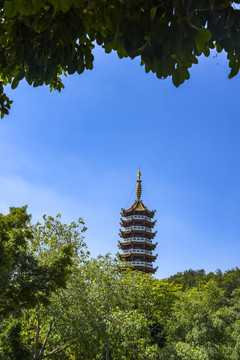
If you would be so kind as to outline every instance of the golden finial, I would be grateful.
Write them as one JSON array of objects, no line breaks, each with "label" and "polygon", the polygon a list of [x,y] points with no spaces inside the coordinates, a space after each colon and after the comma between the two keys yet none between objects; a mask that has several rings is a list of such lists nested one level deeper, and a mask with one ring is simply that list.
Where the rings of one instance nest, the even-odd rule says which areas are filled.
[{"label": "golden finial", "polygon": [[142,175],[140,169],[140,165],[139,167],[138,176],[138,180],[140,180],[141,176]]},{"label": "golden finial", "polygon": [[141,197],[142,189],[141,182],[143,181],[139,178],[141,178],[141,174],[140,167],[139,165],[138,177],[136,189],[137,200],[139,201]]}]

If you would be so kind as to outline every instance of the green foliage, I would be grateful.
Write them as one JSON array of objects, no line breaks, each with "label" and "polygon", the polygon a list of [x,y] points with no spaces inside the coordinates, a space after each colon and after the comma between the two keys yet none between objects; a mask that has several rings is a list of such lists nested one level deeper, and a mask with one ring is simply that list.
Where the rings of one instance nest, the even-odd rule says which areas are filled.
[{"label": "green foliage", "polygon": [[0,360],[41,359],[46,346],[40,335],[40,327],[50,334],[52,324],[50,319],[50,329],[40,325],[44,318],[49,319],[48,307],[55,306],[53,294],[65,288],[71,275],[79,265],[86,257],[85,245],[83,241],[83,234],[86,230],[83,220],[79,219],[78,223],[73,222],[69,225],[62,223],[60,214],[56,218],[49,216],[43,215],[43,224],[38,223],[33,226],[30,222],[31,216],[27,214],[27,206],[19,208],[10,208],[10,212],[6,215],[0,214],[0,315],[1,319],[0,332]]},{"label": "green foliage", "polygon": [[[140,272],[127,271],[123,274],[119,274],[119,263],[107,256],[98,259],[85,261],[81,266],[77,266],[68,280],[68,286],[63,289],[59,289],[51,295],[49,303],[23,312],[21,319],[21,331],[19,337],[19,342],[28,349],[34,349],[35,358],[31,355],[25,359],[41,359],[51,354],[60,359],[105,359],[106,353],[110,354],[110,359],[123,359],[128,360],[147,359],[159,359],[162,343],[157,340],[165,337],[164,328],[177,294],[178,288],[164,281],[160,281]],[[154,337],[153,334],[153,328],[155,328]]]},{"label": "green foliage", "polygon": [[231,297],[232,292],[236,289],[240,287],[240,270],[237,266],[235,269],[227,270],[224,274],[218,269],[215,273],[211,272],[207,274],[205,272],[203,269],[199,270],[194,270],[190,269],[183,272],[184,273],[180,272],[175,275],[169,277],[168,282],[173,283],[181,285],[183,290],[194,287],[196,287],[200,284],[206,283],[211,280],[214,279],[217,283],[220,288],[224,289],[226,297]]},{"label": "green foliage", "polygon": [[[226,297],[226,293],[213,278],[206,281],[207,276],[203,270],[199,271],[189,270],[193,278],[195,273],[198,279],[202,276],[206,280],[192,287],[185,287],[184,292],[182,287],[137,271],[126,271],[120,275],[118,262],[108,256],[86,261],[75,269],[68,281],[68,286],[63,290],[59,290],[52,295],[50,304],[37,310],[26,311],[22,323],[25,330],[20,341],[25,345],[34,342],[36,330],[39,326],[39,349],[48,337],[42,355],[54,353],[61,359],[105,360],[107,352],[111,360],[163,360],[167,359],[176,360],[235,360],[239,358],[240,324],[239,318],[240,298],[240,289],[236,288],[230,297]],[[62,343],[62,348],[58,353],[58,349]],[[216,276],[220,275],[218,270]]]},{"label": "green foliage", "polygon": [[83,234],[86,229],[82,220],[77,223],[62,224],[60,214],[56,218],[43,216],[43,224],[38,223],[34,225],[30,224],[31,217],[27,214],[26,207],[21,208],[10,208],[9,214],[5,215],[0,214],[0,302],[1,306],[0,343],[0,360],[41,360],[47,358],[54,358],[62,360],[199,360],[239,360],[240,353],[240,270],[236,268],[223,273],[219,270],[214,273],[206,274],[204,270],[189,270],[172,276],[168,279],[160,280],[141,272],[129,270],[119,273],[119,262],[108,255],[94,259],[88,259],[83,240]]},{"label": "green foliage", "polygon": [[83,256],[82,248],[84,247],[83,238],[80,234],[85,231],[84,227],[79,232],[78,228],[83,226],[81,218],[78,224],[73,223],[69,226],[61,224],[59,220],[59,216],[55,219],[52,217],[44,217],[45,223],[42,225],[38,223],[34,226],[30,224],[31,216],[26,213],[26,206],[19,208],[11,208],[8,215],[0,214],[0,317],[8,317],[11,313],[20,312],[25,308],[30,308],[40,303],[48,303],[50,294],[58,289],[66,286],[66,282],[72,271],[76,256]]},{"label": "green foliage", "polygon": [[80,73],[93,68],[93,59],[92,50],[96,44],[103,47],[106,53],[115,50],[120,58],[127,57],[131,58],[140,57],[141,63],[145,68],[146,72],[152,71],[160,79],[170,76],[177,87],[190,77],[189,69],[193,64],[198,64],[198,57],[202,54],[209,56],[211,48],[219,52],[223,50],[228,54],[230,70],[229,78],[235,77],[239,70],[240,42],[239,35],[240,11],[234,8],[232,0],[213,0],[209,1],[201,0],[186,1],[180,0],[135,0],[131,1],[127,0],[90,0],[86,1],[74,0],[9,0],[1,2],[0,39],[0,74],[1,78],[0,91],[0,109],[2,117],[9,112],[11,102],[4,92],[3,85],[10,84],[14,90],[22,78],[35,87],[45,84],[59,91],[64,87],[61,75],[66,74]]},{"label": "green foliage", "polygon": [[[199,270],[194,270],[190,269],[183,272],[179,272],[175,275],[169,277],[168,281],[171,283],[172,282],[181,285],[183,290],[184,290],[187,288],[191,288],[196,286],[205,279],[205,272],[203,269]],[[209,280],[209,276],[208,274],[208,278]]]},{"label": "green foliage", "polygon": [[233,341],[232,337],[234,318],[234,310],[228,307],[224,292],[219,288],[215,282],[211,281],[205,285],[198,288],[194,288],[181,295],[181,301],[177,302],[168,324],[168,343],[166,348],[170,348],[173,353],[173,358],[189,359],[194,359],[198,357],[201,359],[230,359]]},{"label": "green foliage", "polygon": [[30,358],[31,354],[29,347],[24,344],[21,340],[21,330],[22,326],[20,322],[18,320],[14,320],[10,322],[9,322],[5,328],[4,331],[1,332],[0,337],[1,350],[0,351],[0,359],[3,360],[25,360]]}]

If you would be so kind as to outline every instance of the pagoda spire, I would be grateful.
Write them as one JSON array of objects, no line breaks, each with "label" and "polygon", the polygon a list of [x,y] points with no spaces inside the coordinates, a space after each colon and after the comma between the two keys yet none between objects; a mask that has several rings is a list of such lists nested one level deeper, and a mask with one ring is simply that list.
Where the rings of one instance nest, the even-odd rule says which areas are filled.
[{"label": "pagoda spire", "polygon": [[140,166],[139,165],[138,177],[136,189],[137,200],[140,201],[142,190],[141,181],[142,183],[141,176],[142,175],[140,170]]}]

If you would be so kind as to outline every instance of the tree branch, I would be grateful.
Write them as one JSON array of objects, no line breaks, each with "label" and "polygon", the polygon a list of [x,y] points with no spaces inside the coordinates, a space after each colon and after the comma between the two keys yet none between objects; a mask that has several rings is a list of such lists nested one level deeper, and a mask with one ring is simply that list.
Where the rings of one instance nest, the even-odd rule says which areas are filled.
[{"label": "tree branch", "polygon": [[38,356],[37,358],[37,353],[39,341],[40,327],[40,308],[38,305],[37,320],[37,326],[35,338],[34,344],[33,355],[33,359],[36,360],[37,360]]},{"label": "tree branch", "polygon": [[41,349],[38,356],[38,359],[41,359],[41,357],[46,346],[47,341],[51,332],[53,324],[53,321],[51,321],[50,324],[46,337],[44,341]]},{"label": "tree branch", "polygon": [[57,354],[65,350],[73,344],[73,342],[72,342],[64,347],[63,349],[62,346],[67,343],[65,342],[63,342],[59,347],[55,349],[51,352],[50,353],[40,357],[39,360],[46,358],[48,358]]},{"label": "tree branch", "polygon": [[48,354],[46,355],[44,355],[38,358],[38,360],[45,359],[49,357],[53,356],[65,350],[74,343],[72,342],[64,347],[63,349],[62,346],[66,344],[69,340],[68,340],[64,342],[55,349]]}]

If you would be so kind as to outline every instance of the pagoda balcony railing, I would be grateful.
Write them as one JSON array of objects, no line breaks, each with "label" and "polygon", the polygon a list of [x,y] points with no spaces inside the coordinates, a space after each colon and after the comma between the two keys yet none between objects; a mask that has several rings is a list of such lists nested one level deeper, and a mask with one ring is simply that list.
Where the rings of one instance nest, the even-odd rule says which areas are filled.
[{"label": "pagoda balcony railing", "polygon": [[151,218],[147,217],[148,216],[138,215],[133,215],[131,216],[125,217],[125,221],[126,220],[138,219],[145,220],[145,219],[151,222],[152,221]]},{"label": "pagoda balcony railing", "polygon": [[141,230],[146,230],[146,231],[151,233],[152,231],[152,229],[147,227],[141,226],[130,226],[132,227],[127,227],[122,230],[124,231],[128,232],[127,231],[136,230],[143,231]]},{"label": "pagoda balcony railing", "polygon": [[128,262],[128,263],[134,266],[142,266],[151,267],[152,269],[153,265],[153,264],[147,262],[135,261],[132,261]]},{"label": "pagoda balcony railing", "polygon": [[123,250],[123,254],[131,254],[129,253],[137,254],[142,253],[140,254],[145,254],[152,255],[152,251],[150,251],[142,249],[130,249],[128,250]]},{"label": "pagoda balcony railing", "polygon": [[133,241],[140,242],[146,242],[150,244],[152,244],[152,240],[146,238],[136,237],[131,237],[133,238],[128,238],[122,239],[124,243],[125,242]]}]

